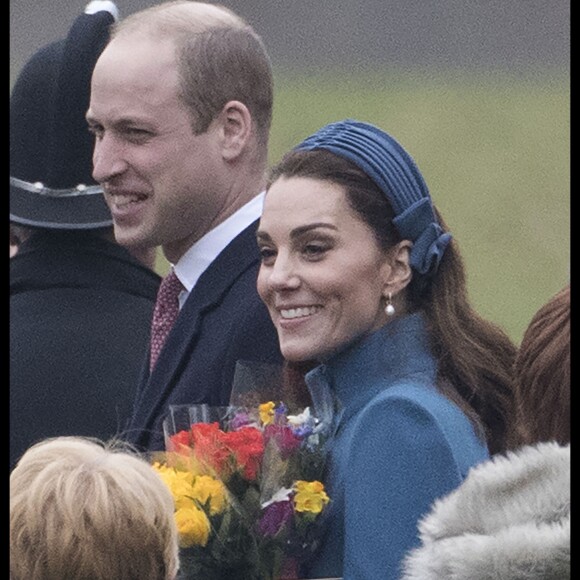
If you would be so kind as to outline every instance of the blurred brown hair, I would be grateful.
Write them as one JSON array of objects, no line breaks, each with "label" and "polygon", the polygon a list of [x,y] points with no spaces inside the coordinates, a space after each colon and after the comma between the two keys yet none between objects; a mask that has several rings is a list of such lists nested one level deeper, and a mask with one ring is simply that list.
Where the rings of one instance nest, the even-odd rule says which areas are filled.
[{"label": "blurred brown hair", "polygon": [[513,446],[554,440],[562,444],[570,443],[570,391],[571,369],[570,330],[570,285],[568,284],[539,309],[532,319],[524,334],[514,365],[516,394],[517,414]]}]

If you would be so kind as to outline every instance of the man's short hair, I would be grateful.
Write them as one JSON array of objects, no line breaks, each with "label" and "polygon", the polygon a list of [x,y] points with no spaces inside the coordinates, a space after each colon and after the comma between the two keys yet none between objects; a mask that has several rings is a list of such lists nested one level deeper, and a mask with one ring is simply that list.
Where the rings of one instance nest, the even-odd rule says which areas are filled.
[{"label": "man's short hair", "polygon": [[261,38],[245,20],[226,7],[186,0],[176,0],[157,5],[132,14],[116,23],[111,30],[111,38],[137,33],[144,34],[148,37],[172,38],[175,44],[176,56],[181,82],[181,97],[192,112],[192,127],[197,134],[205,132],[228,101],[237,100],[247,106],[255,124],[258,142],[263,148],[267,147],[273,108],[273,74],[270,60]]}]

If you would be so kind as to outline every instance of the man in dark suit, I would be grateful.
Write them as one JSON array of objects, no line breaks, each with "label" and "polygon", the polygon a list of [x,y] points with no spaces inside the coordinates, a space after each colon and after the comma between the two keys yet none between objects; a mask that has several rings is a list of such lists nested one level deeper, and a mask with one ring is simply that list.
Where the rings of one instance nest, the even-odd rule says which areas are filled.
[{"label": "man in dark suit", "polygon": [[153,253],[135,247],[133,253],[115,243],[110,212],[103,198],[102,188],[91,179],[93,139],[86,126],[85,114],[88,104],[92,69],[107,40],[109,25],[114,21],[116,9],[112,2],[106,4],[112,11],[100,9],[105,2],[92,3],[75,20],[66,38],[50,44],[37,51],[22,70],[10,97],[10,213],[11,239],[18,251],[10,260],[10,468],[31,444],[43,438],[61,435],[87,435],[106,439],[120,433],[130,415],[143,358],[148,347],[150,323],[160,279],[151,269]]},{"label": "man in dark suit", "polygon": [[262,42],[250,26],[230,10],[211,4],[187,1],[160,5],[132,14],[118,24],[94,69],[87,121],[96,136],[93,177],[104,186],[106,199],[112,211],[116,240],[123,244],[161,245],[172,270],[166,280],[181,286],[181,292],[168,299],[181,310],[165,342],[154,333],[151,356],[144,370],[133,415],[125,436],[139,447],[153,451],[164,448],[162,424],[171,404],[228,404],[237,360],[282,363],[276,332],[255,288],[260,257],[254,235],[262,208],[273,94],[271,66]]}]

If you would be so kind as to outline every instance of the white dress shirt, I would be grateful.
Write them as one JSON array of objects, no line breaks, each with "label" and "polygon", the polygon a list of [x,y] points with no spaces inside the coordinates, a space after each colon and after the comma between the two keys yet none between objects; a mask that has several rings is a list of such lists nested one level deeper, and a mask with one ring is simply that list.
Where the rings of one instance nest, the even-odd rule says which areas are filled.
[{"label": "white dress shirt", "polygon": [[181,308],[200,277],[211,264],[235,237],[261,216],[265,195],[264,191],[251,200],[220,224],[206,234],[196,242],[192,246],[179,260],[175,265],[171,264],[177,276],[185,288],[180,294],[179,299]]}]

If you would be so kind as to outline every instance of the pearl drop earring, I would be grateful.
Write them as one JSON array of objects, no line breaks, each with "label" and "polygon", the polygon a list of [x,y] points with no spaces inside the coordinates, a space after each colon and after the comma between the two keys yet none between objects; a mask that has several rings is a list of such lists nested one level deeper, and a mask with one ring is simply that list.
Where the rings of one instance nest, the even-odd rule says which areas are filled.
[{"label": "pearl drop earring", "polygon": [[392,294],[390,291],[387,298],[387,303],[385,307],[385,313],[390,317],[394,315],[395,313],[395,308],[392,303]]}]

